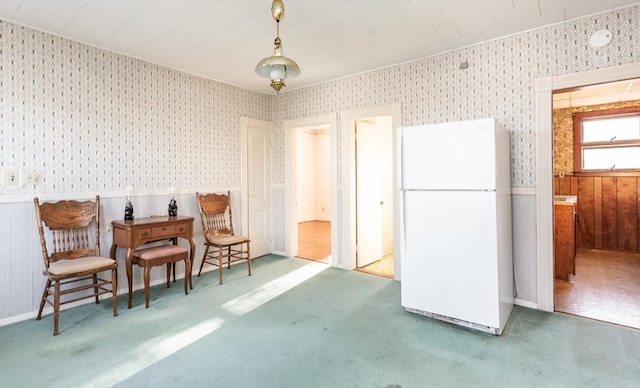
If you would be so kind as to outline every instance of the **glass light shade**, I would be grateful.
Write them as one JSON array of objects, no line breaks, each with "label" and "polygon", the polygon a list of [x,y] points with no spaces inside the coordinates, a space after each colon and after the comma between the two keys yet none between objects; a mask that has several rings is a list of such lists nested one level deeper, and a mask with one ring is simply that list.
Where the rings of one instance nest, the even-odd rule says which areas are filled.
[{"label": "glass light shade", "polygon": [[299,76],[301,72],[299,67],[296,62],[289,58],[283,56],[275,55],[263,59],[258,63],[254,71],[259,75],[265,78],[272,79],[272,73],[275,67],[277,69],[282,69],[286,68],[286,72],[287,78],[293,78]]},{"label": "glass light shade", "polygon": [[286,70],[287,70],[285,66],[281,65],[273,65],[270,74],[270,78],[273,79],[284,79],[287,73]]}]

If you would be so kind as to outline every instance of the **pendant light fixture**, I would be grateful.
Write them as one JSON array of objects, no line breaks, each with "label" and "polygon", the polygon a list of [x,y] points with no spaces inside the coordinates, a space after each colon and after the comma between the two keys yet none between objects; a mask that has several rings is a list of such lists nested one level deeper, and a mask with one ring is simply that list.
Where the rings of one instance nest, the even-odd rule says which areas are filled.
[{"label": "pendant light fixture", "polygon": [[282,42],[279,36],[279,22],[285,15],[284,4],[282,0],[273,0],[271,8],[272,16],[276,22],[277,32],[274,42],[275,47],[272,55],[261,60],[256,67],[255,72],[260,76],[271,79],[270,86],[279,93],[282,89],[286,87],[285,82],[286,78],[293,78],[301,74],[299,66],[292,59],[288,58],[283,55]]}]

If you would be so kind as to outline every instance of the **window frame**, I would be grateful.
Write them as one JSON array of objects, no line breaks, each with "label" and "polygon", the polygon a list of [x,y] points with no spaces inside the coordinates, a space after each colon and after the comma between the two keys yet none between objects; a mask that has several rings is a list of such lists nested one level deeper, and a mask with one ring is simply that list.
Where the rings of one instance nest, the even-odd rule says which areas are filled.
[{"label": "window frame", "polygon": [[[616,169],[612,171],[604,169],[600,170],[583,170],[582,165],[582,152],[584,147],[611,146],[613,142],[593,142],[583,143],[582,138],[583,120],[597,118],[611,118],[625,116],[640,116],[640,106],[630,106],[632,107],[616,108],[594,111],[573,113],[573,130],[574,176],[640,176],[640,169]],[[640,139],[636,140],[626,140],[614,141],[613,144],[620,146],[629,145],[635,145],[640,146]]]}]

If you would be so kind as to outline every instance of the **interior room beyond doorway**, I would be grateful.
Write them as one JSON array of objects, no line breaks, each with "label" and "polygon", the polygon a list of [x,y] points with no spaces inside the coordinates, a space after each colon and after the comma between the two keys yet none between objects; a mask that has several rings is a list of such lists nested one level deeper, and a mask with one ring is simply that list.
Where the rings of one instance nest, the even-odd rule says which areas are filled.
[{"label": "interior room beyond doorway", "polygon": [[318,261],[330,264],[331,260],[331,222],[327,221],[307,221],[298,224],[298,252],[297,257],[310,260]]},{"label": "interior room beyond doorway", "polygon": [[331,263],[331,189],[330,154],[330,139],[328,126],[323,126],[300,128],[296,129],[296,208],[296,215],[298,226],[298,257],[322,262]]}]

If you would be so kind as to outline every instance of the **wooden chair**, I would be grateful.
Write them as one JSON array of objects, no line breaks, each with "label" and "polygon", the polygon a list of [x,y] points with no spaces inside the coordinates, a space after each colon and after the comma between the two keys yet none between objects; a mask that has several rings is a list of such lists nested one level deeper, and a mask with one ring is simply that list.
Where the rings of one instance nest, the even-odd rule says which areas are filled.
[{"label": "wooden chair", "polygon": [[[59,314],[61,305],[89,298],[95,298],[95,303],[99,304],[99,296],[108,293],[112,294],[113,316],[117,316],[117,262],[111,258],[100,256],[100,215],[99,196],[95,196],[95,201],[61,201],[40,203],[37,196],[34,201],[43,258],[45,268],[43,272],[47,279],[36,320],[40,320],[46,302],[52,305],[54,310],[54,336],[59,334]],[[80,292],[92,289],[92,293],[83,293],[73,299],[61,301],[61,296]],[[98,277],[98,274],[105,271],[111,271],[111,280]],[[43,225],[48,228],[46,234]],[[53,295],[53,302],[48,298]],[[47,244],[47,236],[51,240]],[[88,284],[85,280],[92,280]]]},{"label": "wooden chair", "polygon": [[174,283],[175,281],[175,262],[184,261],[185,265],[185,272],[184,287],[185,295],[188,295],[188,288],[189,276],[191,269],[191,264],[189,256],[189,250],[183,247],[176,245],[163,245],[142,249],[134,252],[133,261],[139,266],[144,269],[144,277],[145,299],[146,308],[149,308],[150,286],[150,271],[152,267],[166,264],[167,268],[167,288],[170,288],[170,280],[171,270],[173,266]]},{"label": "wooden chair", "polygon": [[219,274],[219,284],[223,284],[223,264],[226,258],[228,268],[230,268],[232,262],[247,260],[248,266],[248,273],[251,277],[250,238],[243,236],[234,236],[230,196],[228,190],[226,194],[204,194],[196,193],[205,240],[205,244],[206,248],[198,274],[199,277],[205,262],[217,266]]}]

